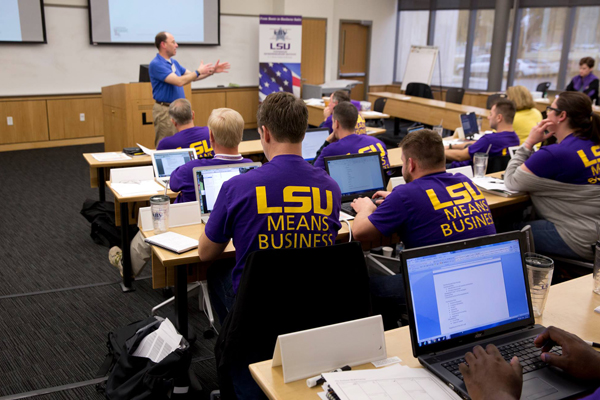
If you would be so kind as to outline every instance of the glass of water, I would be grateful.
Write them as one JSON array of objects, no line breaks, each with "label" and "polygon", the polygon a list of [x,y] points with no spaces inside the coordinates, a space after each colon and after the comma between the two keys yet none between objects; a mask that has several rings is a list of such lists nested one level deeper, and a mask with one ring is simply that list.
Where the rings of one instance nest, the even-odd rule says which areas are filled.
[{"label": "glass of water", "polygon": [[525,261],[527,269],[530,291],[534,315],[536,317],[542,316],[547,299],[552,280],[554,265],[553,260],[548,257],[534,253],[525,253]]},{"label": "glass of water", "polygon": [[488,162],[489,157],[487,153],[475,153],[473,157],[473,162],[474,178],[483,178],[486,173]]},{"label": "glass of water", "polygon": [[150,197],[151,212],[153,221],[154,234],[159,234],[164,233],[168,231],[169,223],[169,218],[170,198],[165,195],[158,195]]},{"label": "glass of water", "polygon": [[435,132],[441,137],[443,136],[443,126],[441,125],[437,125],[432,127]]}]

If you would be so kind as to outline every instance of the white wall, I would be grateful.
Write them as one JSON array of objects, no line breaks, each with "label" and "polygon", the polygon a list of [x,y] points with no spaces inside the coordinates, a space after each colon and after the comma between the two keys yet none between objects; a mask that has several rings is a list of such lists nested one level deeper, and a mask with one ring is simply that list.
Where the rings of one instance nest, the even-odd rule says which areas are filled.
[{"label": "white wall", "polygon": [[[118,83],[138,81],[139,64],[146,64],[157,54],[153,45],[105,45],[93,46],[89,44],[89,30],[87,0],[44,0],[48,44],[0,45],[0,62],[4,70],[0,77],[0,96],[36,95],[78,93],[99,93],[102,87]],[[219,58],[232,64],[231,73],[218,75],[196,83],[192,87],[212,87],[234,83],[241,85],[258,85],[258,14],[280,13],[327,19],[326,80],[337,79],[338,62],[339,19],[372,21],[372,33],[370,67],[370,84],[391,84],[393,77],[393,60],[397,11],[397,0],[288,0],[221,0],[221,46],[215,47],[181,46],[176,59],[188,69],[196,68],[201,60],[212,63]]]}]

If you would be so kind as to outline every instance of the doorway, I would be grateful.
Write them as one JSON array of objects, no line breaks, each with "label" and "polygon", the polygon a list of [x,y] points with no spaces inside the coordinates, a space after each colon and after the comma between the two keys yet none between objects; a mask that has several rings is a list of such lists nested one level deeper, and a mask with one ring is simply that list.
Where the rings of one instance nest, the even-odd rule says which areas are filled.
[{"label": "doorway", "polygon": [[370,49],[371,31],[372,21],[346,21],[342,20],[340,23],[340,34],[338,67],[338,79],[356,80],[362,82],[354,87],[351,92],[350,97],[354,100],[366,100],[367,96],[367,88],[369,80],[369,69]]}]

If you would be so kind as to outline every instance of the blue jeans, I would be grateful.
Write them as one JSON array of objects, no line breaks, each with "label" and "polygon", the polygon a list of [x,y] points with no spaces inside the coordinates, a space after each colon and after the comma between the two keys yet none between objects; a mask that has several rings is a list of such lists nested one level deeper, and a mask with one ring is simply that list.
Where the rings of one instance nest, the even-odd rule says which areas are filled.
[{"label": "blue jeans", "polygon": [[536,253],[549,254],[553,254],[571,259],[584,260],[566,244],[559,234],[554,224],[546,220],[541,219],[524,223],[520,226],[530,225],[532,230],[535,248]]},{"label": "blue jeans", "polygon": [[207,272],[207,280],[209,292],[209,296],[213,307],[218,316],[220,324],[222,325],[226,317],[233,306],[235,299],[235,294],[232,288],[232,271],[235,265],[235,259],[230,260],[220,260],[213,263],[209,268]]}]

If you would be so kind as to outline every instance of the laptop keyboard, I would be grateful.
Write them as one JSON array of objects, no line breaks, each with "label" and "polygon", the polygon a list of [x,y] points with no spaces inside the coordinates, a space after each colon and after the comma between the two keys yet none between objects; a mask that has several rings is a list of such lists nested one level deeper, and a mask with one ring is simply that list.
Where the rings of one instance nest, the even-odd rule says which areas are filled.
[{"label": "laptop keyboard", "polygon": [[[349,203],[342,203],[341,208],[342,211],[350,215],[355,216],[357,214],[352,207],[351,202],[347,202]],[[374,204],[377,206],[377,205],[376,201],[380,199],[370,199],[373,203]]]},{"label": "laptop keyboard", "polygon": [[[533,342],[533,338],[529,338],[521,341],[497,347],[503,358],[509,363],[513,356],[517,356],[521,365],[523,368],[523,373],[531,372],[545,367],[547,364],[540,360],[541,349],[536,347]],[[459,358],[442,364],[443,367],[463,381],[463,377],[459,370],[458,365],[465,362],[464,358]],[[562,348],[556,345],[550,352],[555,354],[562,355]]]}]

